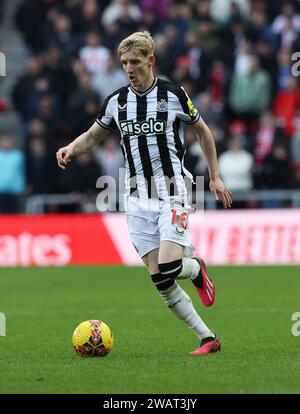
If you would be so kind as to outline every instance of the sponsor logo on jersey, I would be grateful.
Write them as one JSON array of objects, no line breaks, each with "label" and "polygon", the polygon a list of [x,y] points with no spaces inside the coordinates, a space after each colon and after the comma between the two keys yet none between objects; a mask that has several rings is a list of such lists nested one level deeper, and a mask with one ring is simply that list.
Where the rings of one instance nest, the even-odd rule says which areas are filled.
[{"label": "sponsor logo on jersey", "polygon": [[127,107],[127,103],[123,104],[125,105],[118,104],[118,107],[120,111],[125,111]]},{"label": "sponsor logo on jersey", "polygon": [[158,101],[157,106],[157,111],[161,112],[165,112],[168,111],[168,104],[165,99],[160,99],[162,100]]},{"label": "sponsor logo on jersey", "polygon": [[124,135],[135,135],[137,136],[147,134],[161,134],[166,132],[166,121],[164,120],[156,120],[152,118],[148,119],[150,120],[140,122],[131,120],[127,121],[121,121],[120,123],[120,127]]}]

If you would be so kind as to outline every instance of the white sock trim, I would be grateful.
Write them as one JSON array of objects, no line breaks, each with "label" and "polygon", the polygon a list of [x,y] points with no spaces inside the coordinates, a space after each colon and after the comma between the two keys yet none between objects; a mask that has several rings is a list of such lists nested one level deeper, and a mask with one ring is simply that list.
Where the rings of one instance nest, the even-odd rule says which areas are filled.
[{"label": "white sock trim", "polygon": [[183,257],[182,262],[182,270],[178,276],[177,275],[176,279],[185,279],[189,278],[194,279],[198,276],[200,270],[200,266],[199,262],[195,259],[191,258]]}]

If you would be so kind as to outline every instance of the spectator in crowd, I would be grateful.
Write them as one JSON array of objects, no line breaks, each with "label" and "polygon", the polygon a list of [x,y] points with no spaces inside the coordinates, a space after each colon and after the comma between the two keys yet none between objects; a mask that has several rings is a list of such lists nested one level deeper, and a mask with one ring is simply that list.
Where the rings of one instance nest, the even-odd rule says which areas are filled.
[{"label": "spectator in crowd", "polygon": [[260,64],[259,60],[256,56],[252,56],[250,72],[245,74],[234,74],[230,88],[229,99],[230,105],[235,117],[242,119],[247,123],[257,119],[258,115],[269,107],[271,100],[271,82],[270,75],[260,68]]},{"label": "spectator in crowd", "polygon": [[297,107],[300,105],[300,90],[298,78],[291,76],[290,75],[287,81],[287,86],[286,90],[280,91],[276,94],[273,105],[273,112],[278,124],[283,128],[285,132],[288,136],[292,136],[295,128],[294,123],[295,115]]},{"label": "spectator in crowd", "polygon": [[219,23],[224,24],[228,22],[232,15],[236,15],[240,16],[245,20],[248,18],[250,9],[250,0],[237,0],[233,1],[223,0],[211,0],[210,5],[211,3],[210,9],[211,15],[214,20]]},{"label": "spectator in crowd", "polygon": [[122,14],[118,18],[116,21],[118,23],[120,30],[120,34],[123,38],[128,36],[132,33],[138,30],[138,22],[132,15],[130,6],[131,5],[126,2],[122,4]]},{"label": "spectator in crowd", "polygon": [[279,49],[278,53],[277,54],[277,81],[276,90],[281,91],[285,91],[288,89],[289,85],[289,79],[291,75],[291,54],[289,50],[287,49]]},{"label": "spectator in crowd", "polygon": [[82,157],[80,156],[70,167],[70,172],[64,174],[58,173],[58,186],[59,192],[63,193],[84,192],[88,194],[96,194],[96,184],[97,180],[102,174],[102,167],[100,167],[93,154],[90,153]]},{"label": "spectator in crowd", "polygon": [[25,118],[25,110],[29,97],[31,94],[37,79],[42,77],[43,73],[43,65],[40,57],[31,57],[27,62],[26,66],[26,70],[25,74],[20,77],[16,83],[12,91],[12,97],[14,106],[17,111]]},{"label": "spectator in crowd", "polygon": [[44,141],[48,147],[52,138],[52,137],[49,130],[47,125],[39,118],[34,118],[28,123],[27,130],[27,134],[25,135],[25,139],[24,148],[26,157],[29,149],[29,144],[32,139],[38,139]]},{"label": "spectator in crowd", "polygon": [[272,52],[276,48],[277,44],[276,43],[276,36],[273,32],[268,21],[268,17],[266,9],[260,9],[252,5],[251,9],[250,14],[249,28],[251,33],[251,37],[254,42],[257,43],[261,41],[265,42],[270,45]]},{"label": "spectator in crowd", "polygon": [[31,138],[28,144],[28,151],[26,159],[27,192],[29,194],[45,194],[49,193],[51,180],[49,176],[50,163],[49,162],[49,154],[47,150],[46,140],[42,137],[34,136],[36,137]]},{"label": "spectator in crowd", "polygon": [[[71,135],[75,135],[79,132],[75,129],[78,127],[77,120],[80,120],[82,126],[81,118],[86,114],[93,112],[88,104],[88,103],[92,103],[98,107],[103,100],[103,95],[99,96],[99,93],[93,88],[92,83],[92,78],[90,74],[86,72],[81,72],[78,77],[78,89],[75,89],[73,93],[70,96],[68,102],[68,116],[70,132]],[[82,122],[85,124],[87,122]]]},{"label": "spectator in crowd", "polygon": [[85,46],[80,49],[79,54],[82,61],[86,69],[93,77],[106,71],[108,66],[108,61],[112,53],[102,44],[101,36],[96,32],[89,32],[86,36],[86,42]]},{"label": "spectator in crowd", "polygon": [[196,103],[197,107],[198,107],[202,117],[205,119],[207,124],[211,124],[216,126],[219,127],[223,127],[223,129],[225,125],[224,122],[223,114],[220,110],[219,106],[213,104],[212,95],[213,94],[209,91],[202,91],[198,96],[198,100]]},{"label": "spectator in crowd", "polygon": [[[102,146],[96,150],[95,154],[95,158],[102,170],[102,175],[104,176],[113,177],[115,187],[112,186],[111,189],[115,189],[117,193],[111,195],[116,197],[116,194],[119,194],[120,183],[119,178],[120,180],[119,172],[120,174],[120,169],[124,167],[124,158],[118,142],[114,135],[109,135],[106,139]],[[119,207],[118,198],[111,197],[109,200],[108,206],[101,206],[101,209],[109,208],[111,212],[116,210],[114,209]]]},{"label": "spectator in crowd", "polygon": [[213,62],[212,67],[210,74],[209,84],[211,84],[212,102],[213,106],[219,110],[223,112],[224,105],[226,92],[228,89],[229,81],[230,77],[228,69],[224,61],[220,58],[216,58]]},{"label": "spectator in crowd", "polygon": [[58,95],[64,106],[66,105],[67,99],[70,94],[76,87],[76,77],[72,70],[70,62],[67,58],[62,49],[56,44],[52,44],[47,51],[43,58],[43,70],[44,76],[49,80],[52,90]]},{"label": "spectator in crowd", "polygon": [[43,96],[37,96],[38,99],[34,100],[35,98],[33,95],[32,104],[33,104],[32,108],[32,112],[27,119],[28,122],[35,117],[37,117],[43,121],[47,126],[48,132],[53,139],[59,136],[61,132],[61,118],[62,114],[60,102],[56,97],[50,94],[47,94]]},{"label": "spectator in crowd", "polygon": [[48,7],[45,2],[37,0],[25,0],[27,1],[22,1],[17,9],[15,16],[16,27],[23,33],[26,42],[29,48],[30,52],[34,54],[42,52],[45,45],[45,40],[44,35],[43,28],[46,22],[46,18]]},{"label": "spectator in crowd", "polygon": [[270,75],[271,83],[271,100],[273,100],[277,89],[277,83],[278,65],[275,54],[273,51],[271,42],[268,40],[262,39],[257,41],[256,46],[256,50],[261,64],[261,68]]},{"label": "spectator in crowd", "polygon": [[155,14],[159,20],[163,20],[166,17],[167,11],[169,7],[172,2],[172,0],[159,0],[161,1],[153,0],[139,0],[139,4],[144,17],[147,12],[147,11],[151,11],[155,13]]},{"label": "spectator in crowd", "polygon": [[[96,185],[98,178],[103,175],[101,168],[92,153],[86,153],[77,157],[74,163],[70,167],[68,172],[64,173],[59,172],[57,178],[58,192],[65,194],[69,193],[72,197],[73,202],[70,205],[63,207],[63,212],[73,212],[96,211],[96,198],[98,190],[97,190]],[[92,211],[90,206],[93,205],[94,209]]]},{"label": "spectator in crowd", "polygon": [[80,193],[88,192],[94,194],[96,193],[96,183],[99,177],[104,174],[102,172],[102,167],[98,164],[93,154],[85,154],[78,155],[78,158],[75,163],[74,180],[72,184],[72,191],[76,191]]},{"label": "spectator in crowd", "polygon": [[25,119],[27,122],[37,116],[39,112],[43,111],[43,107],[47,102],[49,107],[51,105],[53,112],[53,116],[59,118],[61,111],[61,102],[59,96],[55,93],[51,87],[49,80],[45,77],[40,77],[34,82],[33,89],[28,97],[24,111]]},{"label": "spectator in crowd", "polygon": [[186,129],[185,134],[185,139],[186,153],[184,158],[185,162],[184,164],[187,169],[192,172],[194,178],[198,176],[204,176],[207,172],[207,164],[201,148],[198,144],[198,141],[194,131],[191,129]]},{"label": "spectator in crowd", "polygon": [[84,101],[84,106],[82,112],[80,112],[76,118],[74,118],[70,124],[70,131],[73,136],[75,132],[76,132],[80,134],[87,130],[97,117],[100,111],[99,100],[97,99],[92,99]]},{"label": "spectator in crowd", "polygon": [[209,127],[213,135],[216,147],[217,155],[218,156],[227,150],[227,138],[223,128],[219,128],[219,127],[213,124],[208,124]]},{"label": "spectator in crowd", "polygon": [[226,25],[221,27],[219,30],[220,34],[224,40],[224,44],[222,41],[221,55],[226,62],[230,65],[230,67],[234,66],[237,52],[241,50],[241,45],[245,44],[247,40],[251,40],[247,30],[247,26],[244,21],[240,18],[236,18]]},{"label": "spectator in crowd", "polygon": [[103,1],[99,2],[96,0],[83,0],[78,3],[73,9],[72,20],[74,32],[80,35],[85,35],[89,32],[98,32],[100,29],[101,11],[102,13]]},{"label": "spectator in crowd", "polygon": [[1,167],[0,182],[0,213],[18,213],[20,210],[20,206],[21,196],[25,189],[25,161],[23,152],[15,146],[13,137],[9,135],[2,135],[0,138],[0,163]]},{"label": "spectator in crowd", "polygon": [[[245,192],[251,190],[253,187],[253,162],[254,164],[253,156],[248,152],[243,149],[241,141],[239,137],[232,137],[229,141],[228,146],[228,150],[220,155],[218,159],[220,175],[225,185],[232,189],[232,193],[239,192]],[[235,201],[235,208],[244,207],[244,203]]]},{"label": "spectator in crowd", "polygon": [[[289,188],[290,178],[291,172],[290,168],[289,155],[286,146],[286,144],[282,142],[279,142],[274,145],[271,153],[266,156],[263,163],[262,179],[262,188],[266,189],[270,189],[285,190]],[[284,200],[267,200],[262,203],[263,208],[281,208],[284,204]]]},{"label": "spectator in crowd", "polygon": [[300,166],[300,108],[299,106],[296,110],[295,116],[293,122],[294,120],[294,130],[291,142],[291,151],[292,159],[296,167]]},{"label": "spectator in crowd", "polygon": [[246,39],[236,48],[235,55],[235,61],[234,70],[235,76],[241,76],[248,75],[250,72],[253,65],[253,46],[252,42],[248,39]]},{"label": "spectator in crowd", "polygon": [[277,35],[281,35],[287,30],[292,30],[296,32],[300,32],[300,14],[296,13],[295,7],[292,1],[288,1],[286,2],[282,2],[282,7],[280,15],[276,16],[271,26],[273,33]]},{"label": "spectator in crowd", "polygon": [[[182,8],[179,3],[172,1],[167,9],[165,18],[160,22],[158,29],[159,33],[164,33],[167,37],[171,35],[175,41],[180,55],[184,45],[183,42],[185,35],[189,29],[190,21],[190,16],[182,13]],[[173,28],[172,32],[170,32],[170,28]]]},{"label": "spectator in crowd", "polygon": [[208,18],[200,20],[197,26],[197,35],[199,40],[198,44],[200,49],[204,52],[210,55],[215,55],[219,54],[221,46],[220,38],[217,33],[216,28],[211,18]]},{"label": "spectator in crowd", "polygon": [[148,32],[153,34],[153,37],[157,34],[159,25],[159,21],[158,21],[154,11],[150,9],[147,9],[143,14],[143,19],[139,24],[139,31],[148,31]]},{"label": "spectator in crowd", "polygon": [[116,21],[111,24],[111,25],[107,27],[103,33],[103,45],[104,45],[110,50],[113,55],[117,49],[117,47],[121,38],[120,34],[121,30],[118,22]]},{"label": "spectator in crowd", "polygon": [[124,160],[120,146],[117,140],[114,135],[109,135],[106,139],[102,146],[96,149],[95,154],[95,159],[97,160],[100,167],[103,175],[112,176],[117,183],[119,179],[119,168],[122,168],[124,165]]},{"label": "spectator in crowd", "polygon": [[95,91],[99,93],[100,100],[112,93],[113,91],[118,89],[127,84],[128,84],[128,78],[123,70],[120,66],[118,62],[113,55],[108,59],[107,70],[102,73],[97,73],[93,78],[92,85]]},{"label": "spectator in crowd", "polygon": [[288,50],[292,49],[293,44],[297,38],[298,32],[299,34],[299,29],[294,26],[292,17],[289,17],[283,30],[279,36],[278,43],[279,41],[279,47],[284,48]]},{"label": "spectator in crowd", "polygon": [[239,141],[242,148],[252,153],[253,148],[252,147],[251,135],[248,131],[247,124],[241,120],[234,120],[229,126],[228,130],[230,139],[235,139],[235,138]]},{"label": "spectator in crowd", "polygon": [[184,55],[186,58],[187,74],[189,78],[193,80],[194,86],[198,92],[205,90],[209,84],[209,75],[211,67],[211,56],[199,48],[197,35],[193,31],[188,31],[185,36],[185,51]]},{"label": "spectator in crowd", "polygon": [[71,60],[71,62],[72,72],[76,78],[77,84],[74,89],[78,89],[78,80],[80,77],[82,75],[86,73],[87,73],[84,63],[81,61],[79,57],[77,57]]},{"label": "spectator in crowd", "polygon": [[255,162],[256,166],[261,166],[265,157],[271,152],[273,145],[276,130],[275,119],[270,111],[265,111],[260,116],[258,129],[256,137],[255,148],[254,157],[255,155]]},{"label": "spectator in crowd", "polygon": [[295,170],[294,174],[291,178],[291,188],[296,190],[300,190],[300,165],[298,165]]},{"label": "spectator in crowd", "polygon": [[201,22],[202,19],[203,20],[211,19],[210,0],[204,0],[199,2],[198,1],[194,2],[194,9],[195,13]]},{"label": "spectator in crowd", "polygon": [[53,154],[55,151],[58,144],[56,134],[48,128],[48,124],[39,118],[34,118],[28,125],[24,145],[24,150],[26,161],[27,193],[43,193],[56,192],[56,178],[58,173],[53,158]]},{"label": "spectator in crowd", "polygon": [[[169,24],[167,25],[165,24],[163,28],[163,35],[166,39],[167,46],[169,59],[176,63],[174,64],[172,70],[174,71],[176,68],[176,64],[177,58],[184,54],[184,42],[181,38],[179,44],[178,39],[178,30],[175,24]],[[169,76],[173,77],[172,76],[172,72],[171,71]]]},{"label": "spectator in crowd", "polygon": [[79,45],[79,41],[72,31],[72,24],[71,19],[67,15],[59,14],[55,20],[54,18],[53,25],[53,32],[47,36],[47,45],[55,44],[59,46],[64,52],[67,56],[72,57],[76,55]]},{"label": "spectator in crowd", "polygon": [[168,39],[162,34],[155,35],[156,50],[157,62],[155,66],[155,69],[160,76],[163,75],[170,78],[172,73],[174,70],[174,60],[172,59],[177,59],[177,54],[176,50],[174,58],[170,53],[174,53],[174,45],[170,44]]},{"label": "spectator in crowd", "polygon": [[103,12],[101,22],[105,28],[112,24],[122,17],[125,8],[128,8],[128,14],[133,20],[137,22],[141,21],[142,17],[141,11],[139,7],[135,4],[130,1],[128,6],[128,0],[112,0],[108,6]]}]

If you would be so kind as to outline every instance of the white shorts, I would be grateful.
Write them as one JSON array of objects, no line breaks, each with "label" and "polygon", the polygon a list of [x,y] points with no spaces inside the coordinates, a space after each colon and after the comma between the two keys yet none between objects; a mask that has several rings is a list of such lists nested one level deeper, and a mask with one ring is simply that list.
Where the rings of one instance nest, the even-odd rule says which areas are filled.
[{"label": "white shorts", "polygon": [[[185,247],[184,252],[184,257],[191,257],[195,249],[190,242],[190,236],[188,228],[188,209],[175,205],[172,210],[164,205],[163,203],[159,203],[160,207],[157,211],[152,211],[140,209],[134,209],[127,211],[127,221],[129,233],[133,244],[137,252],[141,258],[151,251],[160,247],[160,241],[171,241],[176,243]],[[139,205],[139,199],[131,197],[135,206]]]}]

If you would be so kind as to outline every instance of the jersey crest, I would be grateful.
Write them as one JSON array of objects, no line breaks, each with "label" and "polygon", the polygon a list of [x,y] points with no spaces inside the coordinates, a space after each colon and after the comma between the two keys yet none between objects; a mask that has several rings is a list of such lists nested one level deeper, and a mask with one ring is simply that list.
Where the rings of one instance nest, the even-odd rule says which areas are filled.
[{"label": "jersey crest", "polygon": [[157,111],[160,112],[164,112],[168,111],[168,104],[166,100],[164,99],[159,99],[161,100],[157,102]]}]

